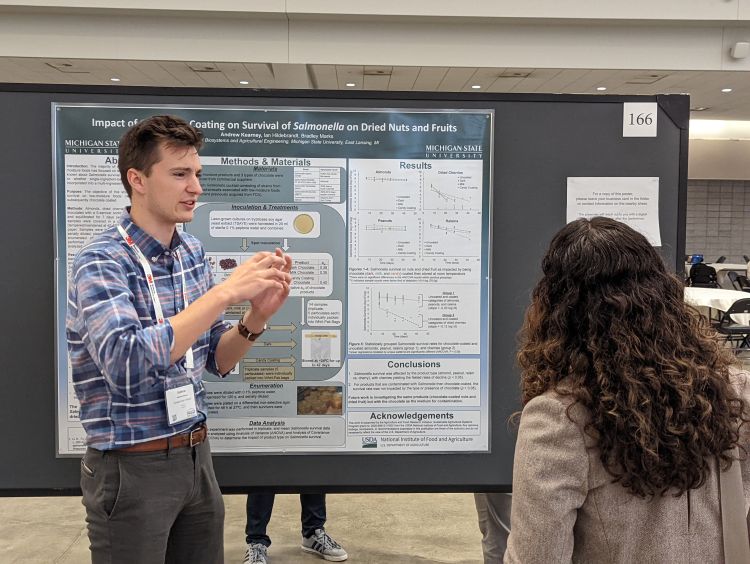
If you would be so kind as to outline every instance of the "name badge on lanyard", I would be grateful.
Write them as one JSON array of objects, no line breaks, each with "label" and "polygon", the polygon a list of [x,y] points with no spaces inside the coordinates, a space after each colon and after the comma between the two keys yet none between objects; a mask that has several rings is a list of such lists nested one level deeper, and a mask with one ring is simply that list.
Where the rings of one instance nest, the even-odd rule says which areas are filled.
[{"label": "name badge on lanyard", "polygon": [[[168,423],[172,425],[191,419],[197,415],[197,408],[193,385],[189,383],[178,387],[165,389],[165,399]],[[122,226],[118,225],[118,230],[128,246],[134,251],[144,272],[153,304],[157,324],[164,324],[163,312],[150,265],[142,252]],[[179,264],[182,280],[182,289],[184,308],[188,306],[188,300],[184,270],[179,254],[176,251],[175,256]],[[194,369],[194,360],[191,346],[185,353],[186,368]]]},{"label": "name badge on lanyard", "polygon": [[183,421],[194,418],[197,414],[197,407],[192,383],[177,387],[165,389],[165,399],[168,421],[169,425],[174,425]]}]

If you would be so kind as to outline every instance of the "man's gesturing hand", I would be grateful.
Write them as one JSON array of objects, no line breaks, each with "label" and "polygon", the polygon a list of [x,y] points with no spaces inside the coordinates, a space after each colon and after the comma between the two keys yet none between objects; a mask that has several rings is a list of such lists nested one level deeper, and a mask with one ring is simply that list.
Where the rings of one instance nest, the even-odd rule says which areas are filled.
[{"label": "man's gesturing hand", "polygon": [[222,284],[222,288],[228,293],[231,303],[235,304],[245,301],[252,301],[254,308],[261,304],[255,304],[261,296],[267,293],[280,293],[285,298],[288,294],[291,281],[291,258],[278,248],[275,253],[267,252],[261,252],[257,253],[234,269],[232,273]]}]

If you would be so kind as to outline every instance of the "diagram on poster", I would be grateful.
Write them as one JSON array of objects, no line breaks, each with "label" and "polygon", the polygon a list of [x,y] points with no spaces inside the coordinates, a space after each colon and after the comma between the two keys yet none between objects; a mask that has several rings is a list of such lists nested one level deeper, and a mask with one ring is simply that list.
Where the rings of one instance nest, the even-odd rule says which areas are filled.
[{"label": "diagram on poster", "polygon": [[[201,152],[203,191],[191,222],[177,227],[201,240],[216,284],[256,253],[281,248],[293,258],[291,296],[249,352],[223,380],[204,373],[212,447],[215,452],[354,452],[487,451],[489,442],[489,330],[489,229],[493,112],[486,110],[352,110],[214,107],[150,107],[63,105],[53,106],[57,215],[56,219],[57,255],[61,265],[57,282],[58,319],[65,314],[68,271],[74,254],[91,236],[113,225],[128,202],[117,170],[117,142],[128,125],[156,113],[178,113],[205,133],[205,145]],[[85,436],[78,421],[78,408],[66,355],[65,335],[58,337],[58,454],[76,454],[85,449]],[[240,304],[225,311],[225,318],[236,325],[249,304]]]}]

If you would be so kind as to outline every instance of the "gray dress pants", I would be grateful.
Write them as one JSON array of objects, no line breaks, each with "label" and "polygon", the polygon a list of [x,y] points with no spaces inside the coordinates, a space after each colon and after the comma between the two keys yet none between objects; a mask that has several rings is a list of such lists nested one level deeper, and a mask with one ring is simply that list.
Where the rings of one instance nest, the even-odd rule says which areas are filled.
[{"label": "gray dress pants", "polygon": [[482,544],[484,559],[484,564],[497,564],[502,563],[507,544],[510,528],[511,503],[512,499],[511,494],[499,493],[474,493],[478,517],[479,527],[483,536]]},{"label": "gray dress pants", "polygon": [[223,538],[224,504],[214,473],[208,440],[195,447],[188,447],[150,453],[119,453],[115,451],[100,451],[89,448],[81,462],[81,485],[88,527],[92,564],[223,564]]}]

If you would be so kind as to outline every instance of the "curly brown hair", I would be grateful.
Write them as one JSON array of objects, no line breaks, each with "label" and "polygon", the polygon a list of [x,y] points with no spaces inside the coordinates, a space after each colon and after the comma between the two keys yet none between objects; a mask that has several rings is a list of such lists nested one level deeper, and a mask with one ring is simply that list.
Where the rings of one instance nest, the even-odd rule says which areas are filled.
[{"label": "curly brown hair", "polygon": [[555,235],[542,262],[543,277],[535,287],[520,335],[521,343],[517,359],[522,371],[522,399],[524,404],[549,390],[571,397],[592,415],[584,430],[597,441],[603,466],[623,486],[640,497],[662,495],[672,488],[679,494],[704,484],[713,458],[718,456],[724,468],[732,463],[728,450],[738,444],[740,426],[748,420],[745,406],[730,382],[731,353],[722,347],[705,319],[684,302],[684,283],[666,271],[663,261],[644,236],[624,224],[606,217],[574,220]]}]

